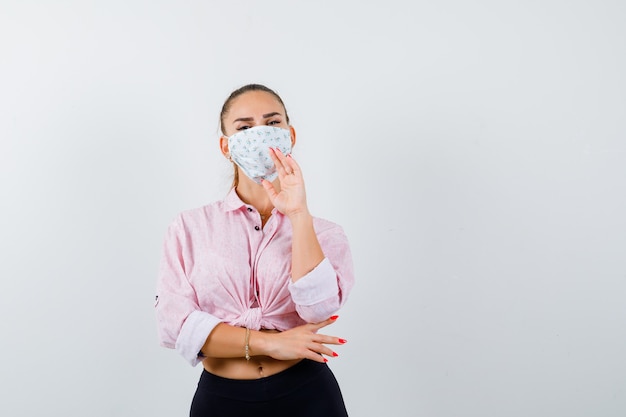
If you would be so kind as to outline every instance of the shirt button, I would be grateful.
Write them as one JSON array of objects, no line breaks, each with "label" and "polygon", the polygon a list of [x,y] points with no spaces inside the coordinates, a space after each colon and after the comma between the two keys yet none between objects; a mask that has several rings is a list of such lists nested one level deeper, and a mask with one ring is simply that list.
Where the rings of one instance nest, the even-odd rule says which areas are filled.
[{"label": "shirt button", "polygon": [[255,229],[255,230],[259,231],[260,229],[260,228],[258,225],[254,227]]},{"label": "shirt button", "polygon": [[252,212],[254,210],[252,208],[248,207],[247,210],[248,212]]}]

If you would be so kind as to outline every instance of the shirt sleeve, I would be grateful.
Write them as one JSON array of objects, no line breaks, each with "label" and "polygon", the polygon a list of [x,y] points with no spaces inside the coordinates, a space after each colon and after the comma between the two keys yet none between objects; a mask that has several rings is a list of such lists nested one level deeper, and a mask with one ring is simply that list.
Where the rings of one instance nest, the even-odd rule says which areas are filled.
[{"label": "shirt sleeve", "polygon": [[168,227],[163,247],[163,251],[159,271],[155,308],[160,346],[175,349],[193,366],[197,365],[202,360],[198,355],[208,336],[215,326],[220,323],[220,319],[200,309],[195,291],[188,279],[186,271],[187,263],[191,262],[188,242],[180,218]]},{"label": "shirt sleeve", "polygon": [[339,310],[345,303],[354,284],[354,276],[352,259],[348,241],[343,231],[338,225],[318,234],[318,239],[325,255],[324,259],[310,272],[295,282],[289,282],[289,290],[297,311],[301,318],[310,323],[316,323],[327,319]]}]

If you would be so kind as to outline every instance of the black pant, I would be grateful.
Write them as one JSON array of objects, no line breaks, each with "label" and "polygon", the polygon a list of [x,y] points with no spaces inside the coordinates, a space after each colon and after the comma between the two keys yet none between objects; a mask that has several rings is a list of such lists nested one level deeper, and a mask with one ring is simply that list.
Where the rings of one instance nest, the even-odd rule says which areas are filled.
[{"label": "black pant", "polygon": [[333,373],[327,365],[306,359],[278,374],[254,380],[237,380],[220,377],[203,370],[192,403],[190,417],[260,417],[264,416],[281,417],[346,417],[347,413],[341,392]]}]

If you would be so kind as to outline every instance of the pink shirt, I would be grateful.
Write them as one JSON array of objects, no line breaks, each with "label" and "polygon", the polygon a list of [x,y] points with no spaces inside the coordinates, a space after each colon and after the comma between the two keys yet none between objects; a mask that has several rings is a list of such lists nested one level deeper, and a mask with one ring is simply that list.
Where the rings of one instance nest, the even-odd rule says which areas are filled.
[{"label": "pink shirt", "polygon": [[314,228],[326,258],[311,271],[293,284],[290,278],[292,229],[289,219],[275,209],[263,228],[259,214],[254,207],[244,204],[233,189],[224,200],[206,206],[181,213],[167,229],[157,287],[156,312],[160,345],[175,349],[194,367],[202,360],[198,355],[212,329],[221,322],[252,329],[275,329],[283,331],[305,323],[321,322],[334,314],[345,302],[354,282],[352,260],[348,242],[342,228],[336,224],[314,217]]}]

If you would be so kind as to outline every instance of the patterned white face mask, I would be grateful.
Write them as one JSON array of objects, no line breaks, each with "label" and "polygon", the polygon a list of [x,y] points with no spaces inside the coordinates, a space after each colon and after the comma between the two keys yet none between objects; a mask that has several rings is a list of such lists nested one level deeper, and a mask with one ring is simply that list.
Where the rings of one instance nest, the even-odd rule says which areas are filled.
[{"label": "patterned white face mask", "polygon": [[260,184],[262,178],[272,182],[278,175],[274,164],[269,155],[269,148],[271,147],[280,149],[283,154],[287,155],[291,153],[291,137],[290,130],[273,126],[262,125],[249,128],[241,131],[228,137],[228,145],[232,161],[238,165],[248,177]]}]

